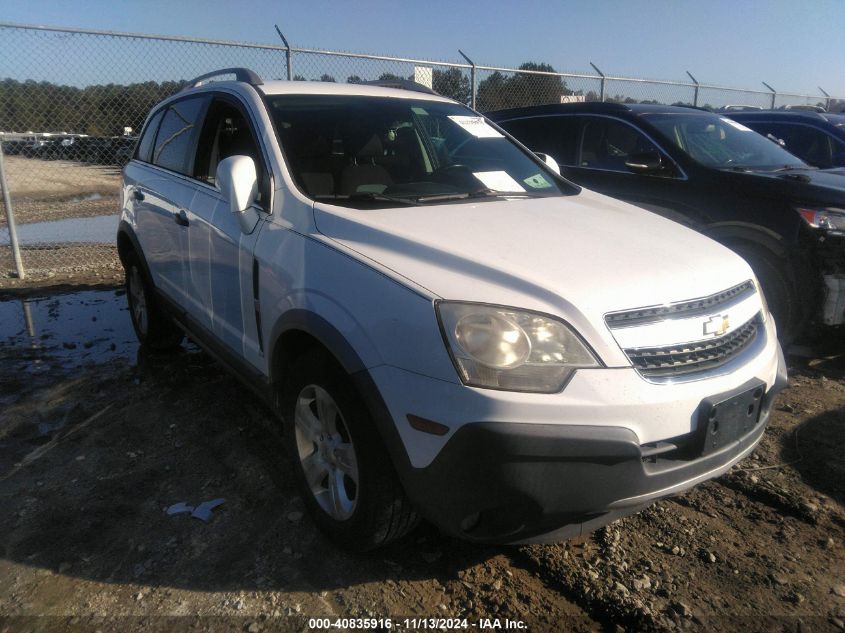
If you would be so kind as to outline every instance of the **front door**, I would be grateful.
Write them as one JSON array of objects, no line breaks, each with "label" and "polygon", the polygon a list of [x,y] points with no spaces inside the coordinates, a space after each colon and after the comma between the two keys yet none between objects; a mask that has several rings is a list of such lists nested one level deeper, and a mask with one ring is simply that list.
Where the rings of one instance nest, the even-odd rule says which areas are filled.
[{"label": "front door", "polygon": [[[257,287],[255,276],[261,274],[253,262],[252,252],[262,227],[265,210],[270,208],[267,164],[245,108],[232,97],[220,95],[213,98],[206,117],[198,145],[194,171],[197,187],[189,211],[190,227],[187,252],[187,267],[190,314],[222,343],[257,366],[263,353],[257,327],[260,316],[254,292]],[[259,182],[259,196],[255,203],[263,219],[250,233],[244,233],[236,216],[231,213],[229,203],[215,186],[216,169],[219,162],[232,155],[250,156],[255,161]]]}]

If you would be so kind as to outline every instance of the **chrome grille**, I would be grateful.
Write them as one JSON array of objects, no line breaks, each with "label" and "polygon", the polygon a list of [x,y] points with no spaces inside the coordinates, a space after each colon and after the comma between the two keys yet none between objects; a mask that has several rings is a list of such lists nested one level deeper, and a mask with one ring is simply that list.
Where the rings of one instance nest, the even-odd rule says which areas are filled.
[{"label": "chrome grille", "polygon": [[668,319],[681,318],[688,318],[718,310],[725,306],[739,301],[755,292],[755,285],[750,279],[738,285],[715,294],[696,299],[679,302],[667,305],[655,306],[610,313],[604,316],[606,323],[611,329],[634,326]]},{"label": "chrome grille", "polygon": [[760,323],[758,314],[733,332],[721,337],[695,342],[658,347],[633,348],[624,350],[634,367],[645,377],[660,377],[681,376],[716,368],[728,362],[753,343],[757,336]]}]

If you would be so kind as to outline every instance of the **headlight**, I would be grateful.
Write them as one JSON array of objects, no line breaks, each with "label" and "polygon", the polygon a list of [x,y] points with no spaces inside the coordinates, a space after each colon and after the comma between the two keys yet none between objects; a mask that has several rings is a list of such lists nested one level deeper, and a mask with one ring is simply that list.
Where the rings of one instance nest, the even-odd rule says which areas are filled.
[{"label": "headlight", "polygon": [[437,311],[449,350],[457,370],[464,384],[479,387],[516,391],[551,393],[559,391],[576,368],[600,366],[598,360],[572,329],[562,321],[537,313],[505,307],[453,302],[437,302]]},{"label": "headlight", "polygon": [[805,222],[811,227],[834,231],[841,231],[845,232],[845,209],[835,208],[796,208],[796,210]]}]

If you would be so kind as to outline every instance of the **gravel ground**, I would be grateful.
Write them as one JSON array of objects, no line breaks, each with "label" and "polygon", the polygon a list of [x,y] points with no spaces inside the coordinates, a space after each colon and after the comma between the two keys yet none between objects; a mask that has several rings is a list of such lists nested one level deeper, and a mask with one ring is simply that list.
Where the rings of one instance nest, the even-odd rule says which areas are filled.
[{"label": "gravel ground", "polygon": [[[362,557],[343,553],[322,537],[303,512],[273,418],[237,382],[189,343],[178,354],[152,357],[136,349],[121,289],[100,289],[0,300],[0,582],[0,630],[246,630],[309,630],[308,617],[390,617],[401,626],[405,617],[466,618],[470,630],[491,623],[522,622],[528,631],[719,630],[750,631],[835,631],[845,629],[845,461],[844,457],[845,357],[835,354],[822,358],[790,358],[790,387],[779,396],[765,439],[750,457],[726,475],[598,531],[585,539],[541,546],[479,547],[448,539],[426,523],[396,545]],[[225,498],[207,523],[184,514],[168,515],[165,509],[178,502],[197,502]]]}]

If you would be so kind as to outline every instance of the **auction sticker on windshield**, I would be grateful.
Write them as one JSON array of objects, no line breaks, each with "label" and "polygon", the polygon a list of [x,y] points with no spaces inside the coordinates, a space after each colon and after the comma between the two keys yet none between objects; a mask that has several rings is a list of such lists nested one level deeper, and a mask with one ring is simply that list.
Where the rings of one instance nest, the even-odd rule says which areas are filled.
[{"label": "auction sticker on windshield", "polygon": [[483,117],[456,115],[450,115],[448,118],[469,133],[478,138],[503,138],[502,134],[489,125]]},{"label": "auction sticker on windshield", "polygon": [[495,191],[506,192],[524,192],[525,190],[518,182],[505,171],[488,171],[484,172],[473,172],[473,175],[487,187]]}]

